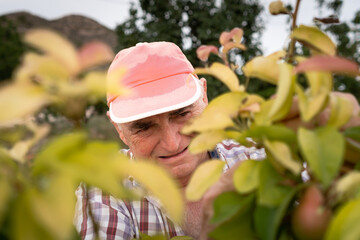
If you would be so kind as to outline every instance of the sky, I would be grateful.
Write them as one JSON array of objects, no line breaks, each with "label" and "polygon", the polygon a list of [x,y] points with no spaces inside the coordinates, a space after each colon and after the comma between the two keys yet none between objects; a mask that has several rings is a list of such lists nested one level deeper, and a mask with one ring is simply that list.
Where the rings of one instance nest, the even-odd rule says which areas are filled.
[{"label": "sky", "polygon": [[[106,26],[112,29],[117,25],[125,21],[129,16],[128,12],[131,0],[0,0],[0,15],[20,11],[27,11],[31,13],[47,19],[52,20],[71,14],[76,14],[89,17]],[[263,16],[265,25],[265,30],[262,36],[262,42],[264,54],[266,55],[283,48],[287,44],[288,34],[287,30],[289,25],[286,22],[287,16],[272,16],[266,10]],[[317,8],[314,0],[302,0],[300,6],[297,24],[306,24],[311,25],[313,17],[324,17],[328,16],[329,12],[320,12]],[[340,21],[349,21],[354,16],[355,12],[360,10],[360,0],[344,0],[343,7],[340,16]],[[267,10],[269,4],[272,0],[259,0]],[[295,4],[296,0],[283,0],[284,3]]]}]

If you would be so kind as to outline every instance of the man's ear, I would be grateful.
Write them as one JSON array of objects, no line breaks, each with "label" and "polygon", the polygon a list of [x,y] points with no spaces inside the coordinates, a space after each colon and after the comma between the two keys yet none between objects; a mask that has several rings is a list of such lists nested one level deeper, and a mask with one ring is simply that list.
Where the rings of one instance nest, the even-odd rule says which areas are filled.
[{"label": "man's ear", "polygon": [[207,83],[205,78],[202,78],[198,81],[200,81],[200,84],[203,88],[203,101],[206,105],[208,104],[207,91]]},{"label": "man's ear", "polygon": [[116,123],[111,120],[109,111],[108,110],[106,114],[109,120],[113,125],[118,133],[121,140],[127,145],[127,142],[122,131],[119,127],[117,123]]}]

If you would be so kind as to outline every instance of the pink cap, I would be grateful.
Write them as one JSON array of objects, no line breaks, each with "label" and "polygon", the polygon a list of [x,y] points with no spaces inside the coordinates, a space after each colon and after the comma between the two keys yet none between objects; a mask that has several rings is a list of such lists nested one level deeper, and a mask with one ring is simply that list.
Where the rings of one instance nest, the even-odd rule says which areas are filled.
[{"label": "pink cap", "polygon": [[122,123],[129,122],[185,107],[193,103],[198,100],[201,94],[201,90],[199,80],[193,75],[194,69],[179,47],[172,43],[168,42],[154,42],[150,43],[140,43],[135,46],[120,51],[116,56],[109,69],[109,73],[119,68],[126,68],[125,76],[119,79],[123,85],[131,90],[131,94],[126,96],[112,96],[108,95],[108,103],[111,120],[117,123]]}]

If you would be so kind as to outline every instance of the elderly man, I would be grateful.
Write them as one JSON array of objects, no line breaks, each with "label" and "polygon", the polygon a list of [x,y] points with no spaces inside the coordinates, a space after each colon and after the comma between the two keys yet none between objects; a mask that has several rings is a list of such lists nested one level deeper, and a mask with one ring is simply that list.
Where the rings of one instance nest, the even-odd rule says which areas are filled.
[{"label": "elderly man", "polygon": [[[194,155],[189,152],[188,147],[193,136],[181,134],[181,129],[188,120],[200,114],[208,104],[205,79],[199,79],[193,74],[194,69],[182,52],[175,44],[167,42],[155,42],[151,43],[142,43],[119,52],[109,68],[109,73],[120,68],[126,68],[126,73],[122,80],[123,84],[131,89],[131,96],[108,96],[109,111],[108,115],[118,132],[121,139],[130,148],[126,152],[132,158],[151,158],[165,167],[184,189],[187,185],[191,176],[199,164],[212,158],[221,159],[226,162],[227,169],[239,161],[252,157],[259,158],[258,152],[242,147],[231,141],[222,142],[212,151]],[[91,218],[95,220],[99,233],[99,238],[110,239],[128,239],[139,238],[140,234],[155,235],[161,234],[169,238],[181,235],[188,235],[198,239],[200,233],[202,213],[202,202],[186,203],[185,222],[183,226],[176,226],[167,215],[161,211],[157,202],[150,196],[146,197],[140,201],[126,201],[106,195],[99,189],[95,188],[87,189],[82,185],[76,192],[78,199],[76,219],[76,226],[83,239],[91,239],[95,237],[93,224]],[[93,216],[88,215],[90,207]],[[132,181],[133,186],[137,183]]]}]

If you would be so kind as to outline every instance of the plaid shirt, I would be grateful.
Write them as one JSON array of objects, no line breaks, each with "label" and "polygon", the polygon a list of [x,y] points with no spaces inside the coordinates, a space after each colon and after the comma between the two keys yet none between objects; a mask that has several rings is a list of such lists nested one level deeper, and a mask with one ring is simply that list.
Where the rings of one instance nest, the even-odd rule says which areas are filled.
[{"label": "plaid shirt", "polygon": [[[127,201],[115,198],[102,192],[99,188],[92,187],[87,189],[82,183],[76,191],[77,201],[74,223],[82,239],[95,239],[94,228],[89,211],[90,207],[94,219],[99,228],[99,235],[100,239],[140,239],[140,234],[152,235],[156,235],[160,234],[164,235],[169,239],[175,236],[181,236],[185,235],[181,227],[173,223],[169,217],[161,210],[160,205],[154,197],[148,196],[139,201]],[[237,162],[248,159],[261,159],[265,157],[265,151],[252,148],[247,148],[238,144],[231,140],[225,140],[216,146],[214,150],[209,153],[212,159],[220,159],[226,162],[224,172]],[[136,182],[131,182],[136,185]]]}]

